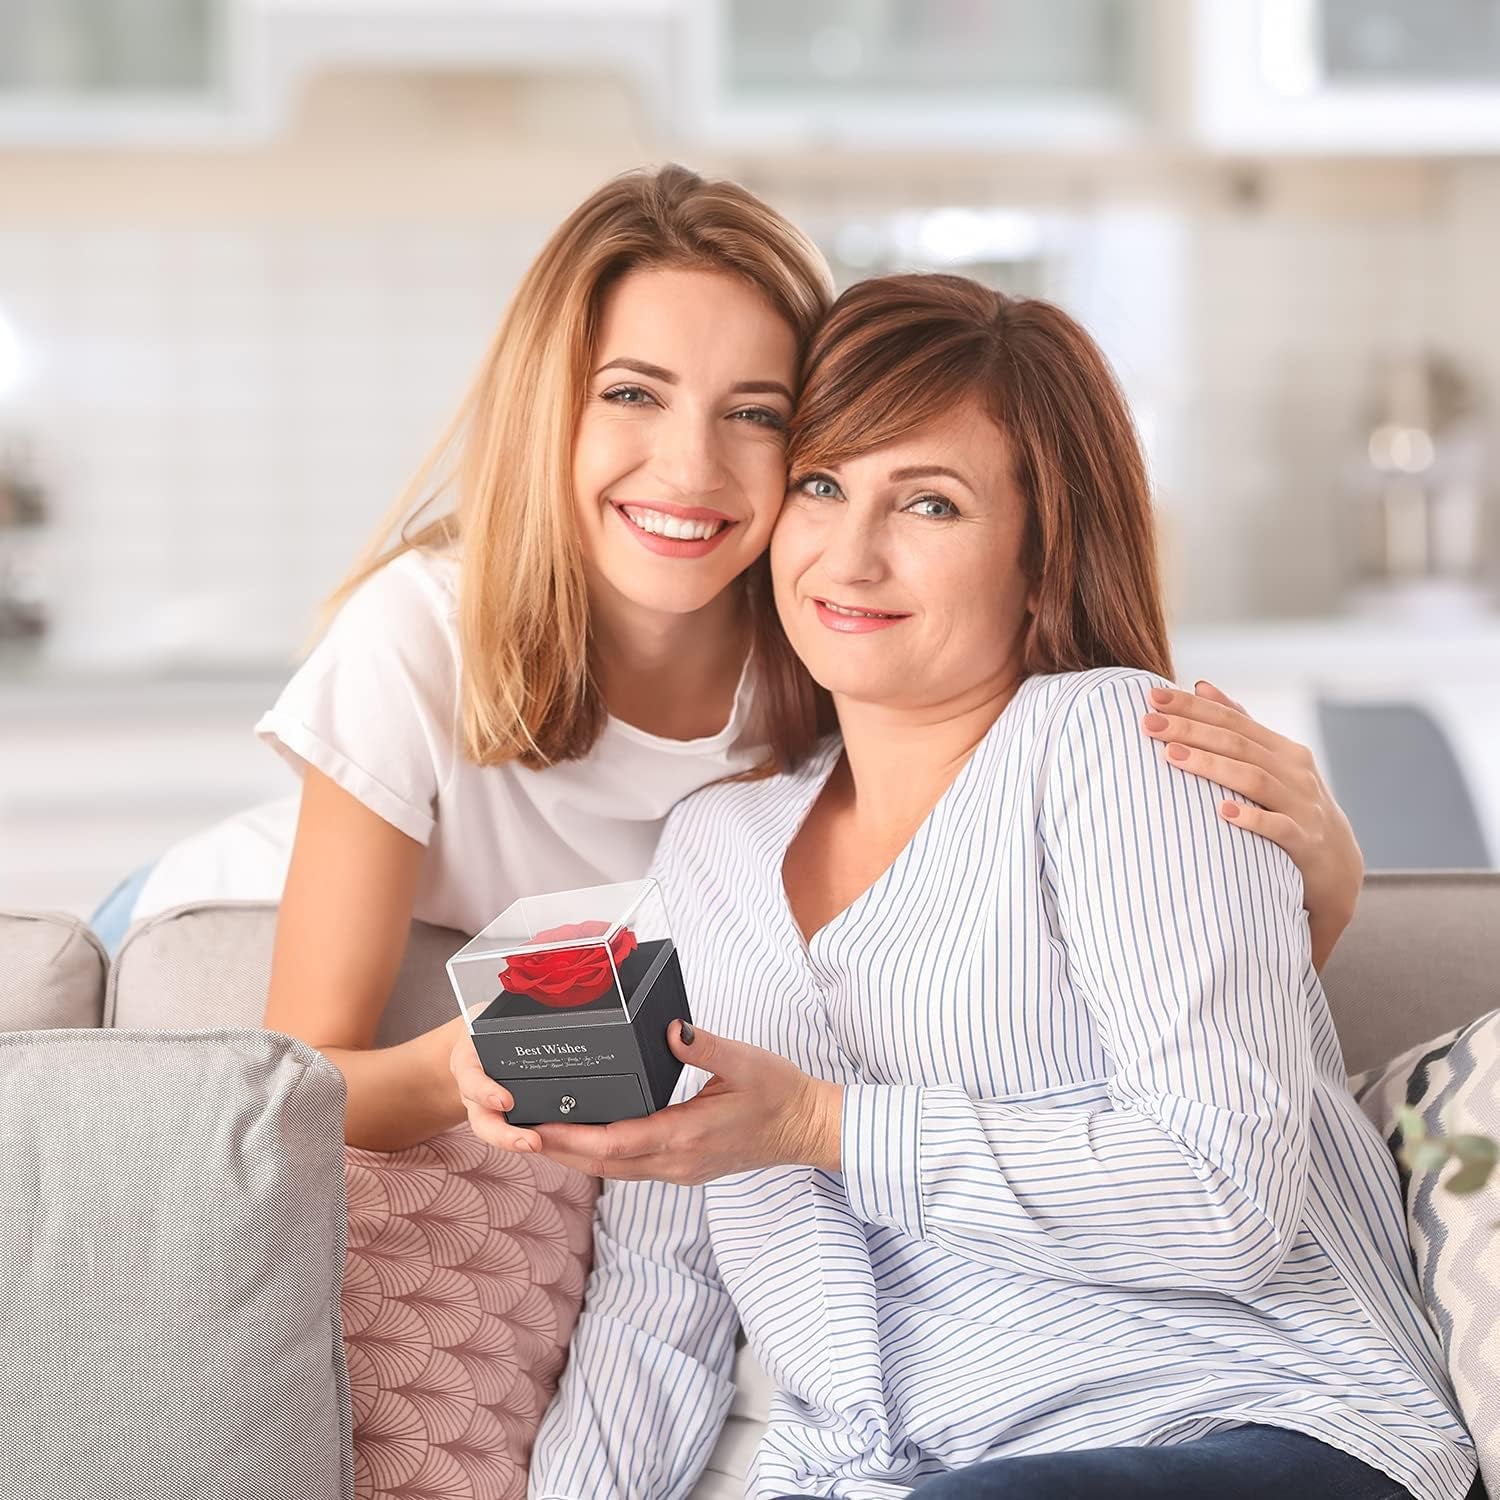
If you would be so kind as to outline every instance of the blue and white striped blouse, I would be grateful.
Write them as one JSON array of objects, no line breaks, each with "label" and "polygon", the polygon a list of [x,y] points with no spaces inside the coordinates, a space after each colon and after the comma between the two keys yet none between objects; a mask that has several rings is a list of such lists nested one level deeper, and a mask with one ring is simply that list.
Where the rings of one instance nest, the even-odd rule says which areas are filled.
[{"label": "blue and white striped blouse", "polygon": [[[1174,1443],[1251,1421],[1292,1428],[1352,1453],[1428,1500],[1463,1496],[1476,1468],[1409,1267],[1393,1161],[1346,1091],[1338,1043],[1310,956],[1299,874],[1279,848],[1226,826],[1214,814],[1223,789],[1168,768],[1138,727],[1153,675],[1104,670],[1028,679],[906,848],[872,887],[805,944],[783,895],[782,856],[838,758],[834,740],[791,775],[704,789],[671,815],[654,868],[668,900],[696,1017],[710,1029],[785,1055],[809,1073],[845,1084],[841,1174],[800,1166],[741,1173],[694,1189],[655,1183],[610,1184],[600,1200],[594,1268],[564,1377],[538,1437],[529,1478],[533,1500],[681,1500],[706,1462],[731,1400],[730,1370],[737,1324],[777,1387],[745,1492],[753,1500],[790,1493],[887,1500],[932,1474],[1006,1455],[1114,1444]],[[678,1095],[695,1093],[707,1075],[688,1069]]]}]

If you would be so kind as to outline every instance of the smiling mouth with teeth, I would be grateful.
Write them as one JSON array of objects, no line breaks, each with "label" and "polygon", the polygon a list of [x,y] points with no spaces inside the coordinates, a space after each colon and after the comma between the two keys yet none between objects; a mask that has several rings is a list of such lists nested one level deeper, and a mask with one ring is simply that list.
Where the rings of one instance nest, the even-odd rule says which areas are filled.
[{"label": "smiling mouth with teeth", "polygon": [[892,613],[867,610],[859,610],[838,605],[828,600],[821,599],[816,601],[833,613],[854,618],[867,618],[886,619],[903,618],[906,616]]},{"label": "smiling mouth with teeth", "polygon": [[685,520],[661,512],[639,507],[622,506],[615,507],[632,525],[644,532],[671,540],[700,541],[711,539],[731,523],[726,520]]}]

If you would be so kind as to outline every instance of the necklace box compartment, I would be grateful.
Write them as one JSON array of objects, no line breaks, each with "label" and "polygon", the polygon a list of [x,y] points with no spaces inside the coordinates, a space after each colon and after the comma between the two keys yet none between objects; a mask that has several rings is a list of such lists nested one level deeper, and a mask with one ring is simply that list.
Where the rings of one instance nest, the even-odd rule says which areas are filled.
[{"label": "necklace box compartment", "polygon": [[446,962],[449,978],[486,1074],[510,1091],[516,1104],[507,1117],[517,1126],[550,1122],[605,1123],[646,1115],[667,1106],[683,1067],[667,1046],[666,1031],[671,1019],[690,1020],[686,991],[660,890],[655,880],[642,880],[519,899]]}]

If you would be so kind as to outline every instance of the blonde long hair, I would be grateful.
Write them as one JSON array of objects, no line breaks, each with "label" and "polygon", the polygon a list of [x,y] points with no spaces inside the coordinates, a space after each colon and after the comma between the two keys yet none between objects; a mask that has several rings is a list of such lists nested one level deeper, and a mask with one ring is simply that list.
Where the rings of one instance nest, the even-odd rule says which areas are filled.
[{"label": "blonde long hair", "polygon": [[[518,761],[532,770],[586,755],[603,727],[607,712],[590,670],[588,601],[572,495],[572,450],[603,298],[621,275],[646,268],[711,269],[738,276],[758,289],[795,330],[801,355],[831,302],[832,280],[823,255],[801,231],[738,184],[705,179],[680,165],[623,174],[596,191],[564,221],[525,273],[454,419],[321,612],[319,634],[353,590],[378,569],[404,552],[460,546],[461,721],[464,754],[478,766]],[[796,763],[818,735],[818,700],[778,626],[764,557],[745,575],[772,769]],[[421,512],[450,491],[456,503],[448,513],[417,526]]]}]

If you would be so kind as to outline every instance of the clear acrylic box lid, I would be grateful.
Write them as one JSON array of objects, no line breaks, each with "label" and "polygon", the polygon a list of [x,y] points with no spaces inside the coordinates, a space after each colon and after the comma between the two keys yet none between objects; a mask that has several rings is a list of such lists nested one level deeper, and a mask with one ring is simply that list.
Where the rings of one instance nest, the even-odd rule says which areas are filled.
[{"label": "clear acrylic box lid", "polygon": [[635,1009],[633,1003],[673,945],[660,889],[654,880],[643,880],[519,898],[447,961],[447,968],[459,1005],[471,1031],[628,1022]]}]

